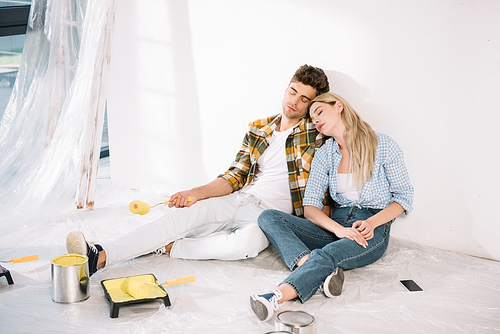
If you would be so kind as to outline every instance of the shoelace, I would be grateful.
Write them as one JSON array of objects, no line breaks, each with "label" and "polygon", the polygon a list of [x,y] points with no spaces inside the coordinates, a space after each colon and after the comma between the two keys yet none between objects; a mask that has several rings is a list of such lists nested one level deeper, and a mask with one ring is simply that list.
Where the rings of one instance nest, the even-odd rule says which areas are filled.
[{"label": "shoelace", "polygon": [[274,294],[269,300],[273,308],[273,310],[277,310],[278,308],[278,301],[282,298],[282,294],[281,291],[277,290],[275,290],[270,293]]},{"label": "shoelace", "polygon": [[166,252],[166,247],[164,246],[162,247],[161,247],[154,251],[153,253],[158,254],[165,254]]},{"label": "shoelace", "polygon": [[99,254],[99,250],[97,248],[94,243],[90,242],[87,243],[89,248],[90,248],[93,253]]}]

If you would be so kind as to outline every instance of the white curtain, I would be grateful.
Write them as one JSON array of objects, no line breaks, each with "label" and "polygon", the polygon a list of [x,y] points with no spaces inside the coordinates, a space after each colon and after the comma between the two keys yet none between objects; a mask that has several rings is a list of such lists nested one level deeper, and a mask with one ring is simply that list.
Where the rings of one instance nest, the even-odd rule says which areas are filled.
[{"label": "white curtain", "polygon": [[92,133],[93,115],[91,109],[95,108],[95,91],[101,81],[101,71],[98,65],[109,61],[103,47],[109,35],[106,31],[107,23],[114,10],[114,0],[33,0],[20,67],[10,100],[0,124],[0,226],[2,230],[0,241],[11,232],[42,222],[52,215],[74,209],[75,196],[82,173],[82,166],[89,165],[84,151],[96,136],[100,139],[101,133]]}]

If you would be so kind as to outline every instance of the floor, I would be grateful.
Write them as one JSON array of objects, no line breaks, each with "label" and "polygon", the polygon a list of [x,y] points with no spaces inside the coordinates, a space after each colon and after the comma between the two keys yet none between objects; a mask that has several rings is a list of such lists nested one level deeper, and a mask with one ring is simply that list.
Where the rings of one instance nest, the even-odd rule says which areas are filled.
[{"label": "floor", "polygon": [[[100,170],[96,207],[93,211],[75,209],[55,214],[49,219],[30,226],[23,226],[8,235],[0,236],[0,261],[35,254],[41,257],[37,261],[13,264],[2,264],[12,275],[15,284],[9,286],[5,277],[0,277],[0,333],[266,333],[274,330],[274,319],[264,323],[259,321],[249,308],[249,295],[256,293],[262,293],[274,288],[289,273],[275,250],[271,246],[255,258],[241,261],[197,261],[172,259],[167,255],[152,254],[118,264],[96,274],[90,279],[90,298],[84,301],[70,304],[55,303],[52,299],[51,258],[65,253],[65,237],[71,230],[82,230],[89,239],[105,243],[173,209],[157,207],[145,216],[135,216],[128,211],[128,203],[136,198],[154,204],[159,200],[151,194],[123,189],[113,184],[109,178],[109,160],[103,160]],[[500,263],[432,248],[393,238],[387,252],[382,259],[367,267],[347,271],[343,294],[335,299],[328,299],[320,291],[305,303],[287,302],[277,310],[302,310],[317,316],[317,333],[500,333]],[[160,281],[195,275],[196,282],[166,287],[172,305],[168,308],[158,301],[121,307],[118,318],[110,318],[110,305],[100,284],[101,280],[150,273],[154,274]],[[410,293],[398,282],[403,279],[413,279],[423,288],[423,292]],[[14,223],[0,219],[0,228]]]}]

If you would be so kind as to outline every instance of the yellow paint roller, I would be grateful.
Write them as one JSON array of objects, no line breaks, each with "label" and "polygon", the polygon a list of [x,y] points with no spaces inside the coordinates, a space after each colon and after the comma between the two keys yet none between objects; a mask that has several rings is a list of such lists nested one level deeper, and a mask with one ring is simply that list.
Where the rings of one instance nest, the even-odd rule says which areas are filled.
[{"label": "yellow paint roller", "polygon": [[4,260],[0,260],[0,262],[13,264],[18,263],[33,261],[37,260],[39,259],[39,255],[32,255],[30,256],[26,256],[12,259],[9,261]]},{"label": "yellow paint roller", "polygon": [[130,211],[135,214],[143,215],[148,213],[150,209],[149,205],[141,201],[135,200],[130,203],[129,206]]},{"label": "yellow paint roller", "polygon": [[[150,210],[150,209],[155,207],[161,204],[167,205],[173,202],[167,201],[161,202],[155,205],[150,207],[148,204],[138,200],[134,200],[136,201],[132,201],[129,205],[129,209],[132,213],[136,214],[143,215],[147,214]],[[188,196],[188,202],[192,202],[191,196]],[[175,202],[176,200],[172,201]]]},{"label": "yellow paint roller", "polygon": [[124,280],[121,287],[122,291],[126,293],[136,299],[146,298],[150,297],[150,287],[144,284],[141,277],[129,277]]}]

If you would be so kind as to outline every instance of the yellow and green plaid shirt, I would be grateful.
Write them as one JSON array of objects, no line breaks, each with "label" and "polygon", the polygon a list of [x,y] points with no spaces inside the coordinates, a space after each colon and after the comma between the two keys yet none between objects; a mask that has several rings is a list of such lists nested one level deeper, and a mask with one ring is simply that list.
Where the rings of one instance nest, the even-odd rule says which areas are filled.
[{"label": "yellow and green plaid shirt", "polygon": [[[311,166],[311,162],[315,152],[324,143],[325,138],[321,133],[317,131],[310,118],[303,118],[292,130],[286,141],[285,147],[286,151],[286,158],[289,176],[289,183],[294,210],[296,216],[303,216],[303,211],[302,200],[304,196],[305,189]],[[234,191],[238,191],[246,185],[250,183],[258,169],[257,160],[269,145],[268,141],[282,116],[281,114],[255,121],[249,124],[249,130],[243,139],[242,146],[230,168],[223,174],[219,176],[229,181]]]}]

